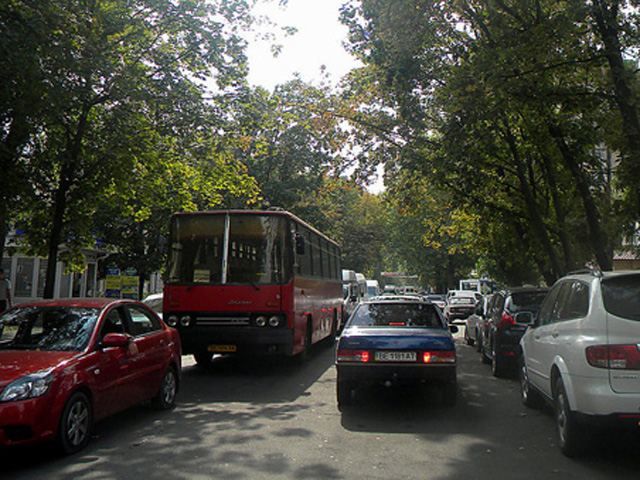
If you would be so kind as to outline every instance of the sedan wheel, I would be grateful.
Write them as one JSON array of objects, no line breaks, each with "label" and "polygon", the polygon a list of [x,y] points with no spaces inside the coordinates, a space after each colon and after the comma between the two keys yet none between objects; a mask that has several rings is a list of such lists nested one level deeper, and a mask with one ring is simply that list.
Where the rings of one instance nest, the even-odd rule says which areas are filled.
[{"label": "sedan wheel", "polygon": [[158,393],[154,400],[154,403],[157,408],[164,410],[172,409],[175,405],[177,390],[177,379],[176,374],[173,368],[169,368],[164,376]]},{"label": "sedan wheel", "polygon": [[90,435],[92,424],[92,417],[91,406],[87,396],[81,392],[77,392],[71,396],[64,409],[62,415],[60,422],[58,436],[58,443],[64,453],[71,454],[78,452],[86,446],[90,439]]}]

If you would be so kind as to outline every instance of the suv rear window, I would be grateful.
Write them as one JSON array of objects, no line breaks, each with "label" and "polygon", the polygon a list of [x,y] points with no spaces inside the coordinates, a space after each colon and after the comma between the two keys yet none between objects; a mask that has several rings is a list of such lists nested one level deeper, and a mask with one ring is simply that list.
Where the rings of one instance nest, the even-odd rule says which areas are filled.
[{"label": "suv rear window", "polygon": [[528,311],[532,310],[538,310],[547,293],[546,291],[537,291],[535,292],[522,292],[514,293],[507,299],[506,309],[512,312],[515,312],[524,310]]},{"label": "suv rear window", "polygon": [[406,327],[422,327],[443,328],[443,324],[440,317],[438,308],[431,304],[409,303],[373,303],[371,304],[361,304],[356,311],[349,325],[354,326]]},{"label": "suv rear window", "polygon": [[613,315],[630,320],[640,321],[640,275],[626,275],[602,280],[602,290],[604,305],[607,312]]}]

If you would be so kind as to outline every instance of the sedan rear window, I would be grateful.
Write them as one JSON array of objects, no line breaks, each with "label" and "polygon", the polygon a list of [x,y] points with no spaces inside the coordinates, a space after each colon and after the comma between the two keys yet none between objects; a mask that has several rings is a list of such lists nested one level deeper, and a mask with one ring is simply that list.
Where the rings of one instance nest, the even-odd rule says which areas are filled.
[{"label": "sedan rear window", "polygon": [[546,291],[538,291],[536,292],[522,292],[514,293],[508,298],[506,307],[509,311],[514,312],[525,310],[527,311],[534,310],[538,310],[547,293]]},{"label": "sedan rear window", "polygon": [[602,290],[604,306],[607,312],[613,315],[630,320],[640,321],[640,275],[626,275],[602,280]]},{"label": "sedan rear window", "polygon": [[381,303],[379,304],[361,304],[356,311],[350,323],[350,326],[369,326],[392,327],[420,327],[443,328],[443,324],[437,308],[431,304],[407,303]]}]

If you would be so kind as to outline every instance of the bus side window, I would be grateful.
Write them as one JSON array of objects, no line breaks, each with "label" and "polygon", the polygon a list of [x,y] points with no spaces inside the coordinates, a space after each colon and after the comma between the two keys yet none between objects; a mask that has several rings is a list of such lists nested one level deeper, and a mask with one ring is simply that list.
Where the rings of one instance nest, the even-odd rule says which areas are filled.
[{"label": "bus side window", "polygon": [[324,278],[331,278],[329,244],[325,239],[321,238],[320,241],[321,245],[322,257],[322,270]]}]

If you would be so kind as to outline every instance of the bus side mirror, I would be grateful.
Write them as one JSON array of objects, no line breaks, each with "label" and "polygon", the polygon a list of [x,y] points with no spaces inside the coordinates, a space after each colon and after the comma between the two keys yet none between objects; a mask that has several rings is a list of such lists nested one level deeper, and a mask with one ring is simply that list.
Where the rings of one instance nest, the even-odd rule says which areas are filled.
[{"label": "bus side mirror", "polygon": [[295,251],[297,255],[304,255],[305,253],[305,242],[304,237],[300,234],[296,233],[294,239],[295,237]]}]

